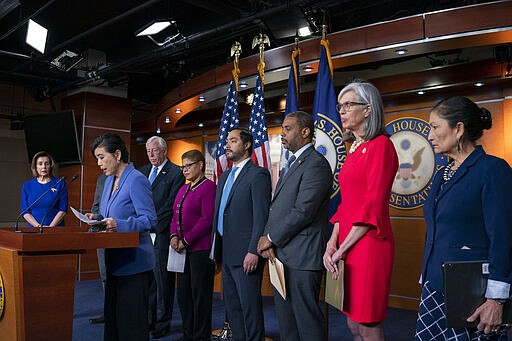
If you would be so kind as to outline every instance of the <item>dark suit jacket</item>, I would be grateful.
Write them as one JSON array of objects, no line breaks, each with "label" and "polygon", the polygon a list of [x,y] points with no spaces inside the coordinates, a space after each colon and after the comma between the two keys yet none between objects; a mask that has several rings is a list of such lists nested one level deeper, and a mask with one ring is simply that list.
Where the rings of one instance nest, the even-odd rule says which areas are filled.
[{"label": "dark suit jacket", "polygon": [[325,245],[325,235],[328,224],[328,205],[333,179],[332,172],[328,161],[311,146],[304,151],[292,165],[285,177],[280,179],[276,187],[264,233],[269,234],[272,242],[276,247],[276,257],[288,267],[299,270],[319,270],[323,269],[322,259]]},{"label": "dark suit jacket", "polygon": [[430,193],[424,207],[424,213],[427,226],[422,276],[423,283],[428,280],[433,288],[439,291],[443,291],[442,263],[448,261],[490,260],[490,279],[512,284],[512,170],[504,160],[486,154],[480,145],[476,147],[457,170],[451,179],[441,187],[443,170],[438,171],[433,181]]},{"label": "dark suit jacket", "polygon": [[[224,225],[222,241],[222,260],[224,264],[241,265],[248,251],[257,255],[257,246],[259,239],[263,234],[264,226],[268,216],[271,191],[271,182],[270,175],[267,169],[260,167],[249,161],[241,170],[234,183],[227,201],[224,213]],[[219,241],[219,235],[217,231],[218,216],[220,203],[224,186],[231,171],[225,171],[219,179],[216,193],[213,226],[214,241]],[[213,254],[216,254],[215,260],[219,261],[218,243],[213,244],[214,249]]]},{"label": "dark suit jacket", "polygon": [[[169,248],[170,236],[170,224],[173,213],[173,204],[177,193],[180,187],[185,183],[185,179],[180,168],[176,165],[172,163],[167,159],[167,161],[151,186],[154,204],[157,214],[158,222],[154,229],[157,234],[157,237],[155,241],[155,246],[166,248]],[[152,169],[151,163],[138,168],[147,178]]]}]

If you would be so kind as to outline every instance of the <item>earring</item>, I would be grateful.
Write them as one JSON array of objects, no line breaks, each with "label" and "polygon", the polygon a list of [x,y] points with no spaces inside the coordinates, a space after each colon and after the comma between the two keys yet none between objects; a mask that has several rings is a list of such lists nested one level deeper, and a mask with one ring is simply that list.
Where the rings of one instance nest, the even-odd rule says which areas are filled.
[{"label": "earring", "polygon": [[458,138],[457,140],[457,144],[456,149],[458,154],[461,154],[462,147],[461,142],[461,138]]},{"label": "earring", "polygon": [[117,163],[119,164],[120,163],[120,159],[117,159]]}]

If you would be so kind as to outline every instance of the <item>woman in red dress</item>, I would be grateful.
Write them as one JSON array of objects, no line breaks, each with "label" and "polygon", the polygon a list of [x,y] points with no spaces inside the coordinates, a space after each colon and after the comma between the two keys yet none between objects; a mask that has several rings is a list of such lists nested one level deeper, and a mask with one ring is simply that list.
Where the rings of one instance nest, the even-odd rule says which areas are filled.
[{"label": "woman in red dress", "polygon": [[388,301],[394,253],[394,243],[388,204],[392,186],[398,167],[398,158],[394,147],[385,130],[383,105],[380,93],[372,84],[364,81],[354,81],[342,89],[338,97],[338,109],[343,127],[352,134],[354,140],[339,175],[340,190],[342,201],[331,220],[334,225],[331,237],[327,244],[324,256],[324,265],[335,279],[338,275],[336,263],[343,258],[345,262],[344,285],[345,289],[344,303],[342,312],[347,315],[347,324],[355,340],[384,340],[384,333],[381,322],[388,316]]}]

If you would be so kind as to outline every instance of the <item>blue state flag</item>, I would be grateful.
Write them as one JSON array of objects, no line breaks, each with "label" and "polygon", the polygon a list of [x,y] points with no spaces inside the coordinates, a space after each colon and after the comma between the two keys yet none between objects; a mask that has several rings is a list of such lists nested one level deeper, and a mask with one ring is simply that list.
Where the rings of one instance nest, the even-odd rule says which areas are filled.
[{"label": "blue state flag", "polygon": [[315,122],[315,139],[314,141],[315,149],[323,155],[329,162],[333,175],[333,182],[329,207],[329,218],[335,213],[340,202],[340,195],[338,178],[340,170],[346,158],[346,149],[342,137],[342,127],[339,114],[336,109],[337,98],[334,89],[332,75],[332,65],[328,40],[321,39],[321,50],[313,109],[313,115]]},{"label": "blue state flag", "polygon": [[[298,68],[299,64],[299,58],[300,50],[296,48],[292,53],[292,61],[289,75],[286,100],[285,112],[284,117],[290,113],[295,112],[299,110],[299,88],[298,86],[299,72]],[[287,166],[288,168],[288,160],[290,153],[288,150],[284,149],[281,144],[281,154],[280,156],[279,171],[281,175]]]}]

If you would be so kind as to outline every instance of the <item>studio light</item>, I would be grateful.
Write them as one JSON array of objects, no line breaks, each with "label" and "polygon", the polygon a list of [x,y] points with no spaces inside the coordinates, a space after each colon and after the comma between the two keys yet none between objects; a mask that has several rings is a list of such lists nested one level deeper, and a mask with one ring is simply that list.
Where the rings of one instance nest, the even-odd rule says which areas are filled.
[{"label": "studio light", "polygon": [[170,119],[169,116],[166,116],[165,119],[165,123],[168,124],[170,123]]},{"label": "studio light", "polygon": [[424,95],[425,93],[425,91],[421,90],[420,90],[416,93],[419,95]]},{"label": "studio light", "polygon": [[481,87],[485,84],[483,82],[479,81],[477,83],[476,81],[474,85],[477,87]]},{"label": "studio light", "polygon": [[43,54],[44,54],[48,30],[31,19],[29,19],[26,39],[26,43],[28,44]]},{"label": "studio light", "polygon": [[175,111],[176,114],[180,114],[181,113],[181,109],[180,108],[176,108]]},{"label": "studio light", "polygon": [[50,63],[57,68],[63,71],[68,71],[78,64],[79,62],[83,60],[83,56],[80,55],[68,50],[66,50],[53,60]]},{"label": "studio light", "polygon": [[298,29],[298,34],[300,37],[304,37],[309,36],[313,33],[312,32],[309,26],[305,26]]},{"label": "studio light", "polygon": [[242,88],[247,88],[248,86],[246,82],[245,81],[241,81],[239,84],[239,87]]},{"label": "studio light", "polygon": [[150,24],[143,28],[140,32],[136,33],[136,36],[147,36],[156,34],[160,32],[171,25],[175,21],[164,20],[166,21],[156,21]]},{"label": "studio light", "polygon": [[199,102],[205,102],[205,98],[202,94],[200,97],[199,95]]},{"label": "studio light", "polygon": [[161,132],[160,127],[158,127],[156,131],[157,134],[160,134]]},{"label": "studio light", "polygon": [[198,126],[199,128],[203,128],[204,127],[204,123],[199,123]]},{"label": "studio light", "polygon": [[399,55],[404,55],[409,52],[408,51],[408,50],[404,48],[400,48],[400,49],[395,50],[395,53]]}]

